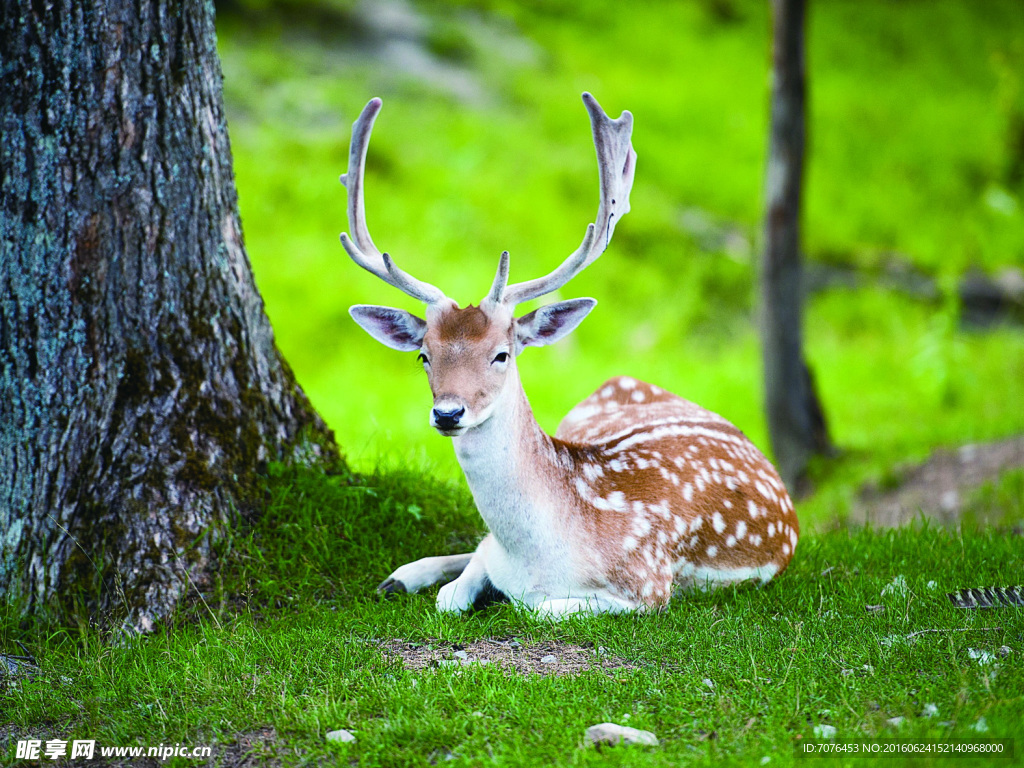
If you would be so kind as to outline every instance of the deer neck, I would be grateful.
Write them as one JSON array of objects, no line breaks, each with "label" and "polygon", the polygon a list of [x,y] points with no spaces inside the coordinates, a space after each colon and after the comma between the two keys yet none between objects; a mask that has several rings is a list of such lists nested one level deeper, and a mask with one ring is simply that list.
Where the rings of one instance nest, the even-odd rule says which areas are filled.
[{"label": "deer neck", "polygon": [[519,379],[517,369],[510,372],[491,418],[453,439],[457,458],[463,470],[479,511],[494,536],[510,552],[529,549],[534,551],[554,523],[555,500],[560,494],[560,473],[557,463],[557,454],[552,438],[541,429],[535,418]]}]

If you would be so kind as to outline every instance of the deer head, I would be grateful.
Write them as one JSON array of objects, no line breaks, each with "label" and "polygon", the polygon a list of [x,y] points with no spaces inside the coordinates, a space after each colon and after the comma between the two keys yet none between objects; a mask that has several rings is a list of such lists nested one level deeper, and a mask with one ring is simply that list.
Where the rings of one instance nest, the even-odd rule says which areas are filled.
[{"label": "deer head", "polygon": [[557,290],[604,253],[618,220],[629,211],[629,194],[633,183],[636,155],[631,145],[632,115],[626,110],[616,121],[609,118],[590,93],[583,93],[583,100],[590,116],[600,175],[600,199],[595,223],[589,225],[580,247],[547,276],[508,286],[509,253],[502,253],[492,286],[479,305],[461,308],[438,288],[415,278],[400,269],[386,252],[380,252],[373,243],[366,224],[363,190],[365,162],[371,130],[383,103],[378,97],[370,101],[354,123],[348,172],[340,178],[348,191],[348,214],[351,236],[343,233],[340,241],[351,258],[361,267],[426,305],[425,319],[398,308],[361,304],[350,308],[351,317],[374,338],[393,349],[417,353],[427,373],[433,397],[429,423],[444,435],[456,436],[483,424],[519,388],[515,360],[524,347],[550,345],[572,332],[596,305],[595,299],[579,298],[546,305],[518,318],[514,314],[517,305]]}]

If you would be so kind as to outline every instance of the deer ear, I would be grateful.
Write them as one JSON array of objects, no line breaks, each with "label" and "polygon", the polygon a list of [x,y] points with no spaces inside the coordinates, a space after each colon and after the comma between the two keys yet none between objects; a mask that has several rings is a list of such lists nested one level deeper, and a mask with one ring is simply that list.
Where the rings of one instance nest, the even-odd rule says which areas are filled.
[{"label": "deer ear", "polygon": [[427,326],[425,321],[401,309],[372,305],[355,305],[349,308],[349,313],[356,322],[376,340],[387,346],[400,351],[415,351],[421,347]]},{"label": "deer ear", "polygon": [[596,305],[597,301],[591,298],[581,298],[555,303],[541,307],[515,321],[517,353],[527,346],[541,346],[553,344],[574,330]]}]

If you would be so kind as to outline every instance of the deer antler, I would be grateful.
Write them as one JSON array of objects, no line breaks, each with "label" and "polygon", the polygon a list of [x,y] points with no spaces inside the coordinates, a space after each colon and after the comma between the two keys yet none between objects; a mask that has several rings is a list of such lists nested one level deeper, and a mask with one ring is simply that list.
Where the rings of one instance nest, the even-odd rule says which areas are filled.
[{"label": "deer antler", "polygon": [[364,170],[369,141],[375,119],[382,106],[381,98],[374,98],[366,105],[353,125],[348,171],[339,178],[348,191],[347,211],[352,237],[345,233],[340,234],[341,244],[355,263],[406,294],[429,305],[437,303],[446,298],[443,292],[435,286],[416,279],[396,266],[389,254],[380,252],[373,243],[366,224],[364,200]]},{"label": "deer antler", "polygon": [[630,142],[633,122],[632,114],[625,110],[617,120],[609,118],[592,95],[586,91],[582,97],[591,119],[593,137],[598,160],[600,180],[600,200],[595,223],[589,224],[581,246],[557,268],[546,276],[510,286],[501,294],[501,302],[510,307],[557,290],[599,257],[609,245],[617,220],[630,211],[629,196],[634,180],[636,154]]}]

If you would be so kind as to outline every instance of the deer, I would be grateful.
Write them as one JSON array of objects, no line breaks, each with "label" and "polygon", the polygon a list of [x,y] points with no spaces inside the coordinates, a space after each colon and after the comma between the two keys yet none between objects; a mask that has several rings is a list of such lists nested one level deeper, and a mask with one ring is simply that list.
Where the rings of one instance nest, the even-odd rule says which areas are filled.
[{"label": "deer", "polygon": [[378,588],[379,594],[414,593],[440,583],[435,605],[442,612],[463,614],[491,594],[555,620],[571,615],[664,610],[674,593],[746,583],[765,584],[785,570],[795,551],[800,531],[794,506],[773,465],[742,432],[724,418],[659,387],[628,376],[613,377],[568,412],[552,437],[538,425],[520,380],[517,361],[525,348],[553,344],[573,331],[598,303],[590,297],[556,301],[516,318],[516,306],[560,289],[607,250],[617,222],[629,211],[636,164],[630,111],[612,120],[589,92],[584,94],[599,166],[599,206],[579,248],[546,276],[509,285],[509,252],[502,252],[491,288],[479,304],[462,308],[438,288],[403,271],[387,253],[377,250],[367,228],[364,200],[365,163],[371,131],[383,101],[372,98],[353,125],[347,172],[340,179],[346,190],[350,234],[340,235],[343,248],[357,265],[426,306],[423,318],[396,307],[352,305],[350,315],[372,338],[395,350],[417,353],[433,396],[429,425],[450,439],[478,510],[489,531],[472,553],[425,557],[397,568]]}]

